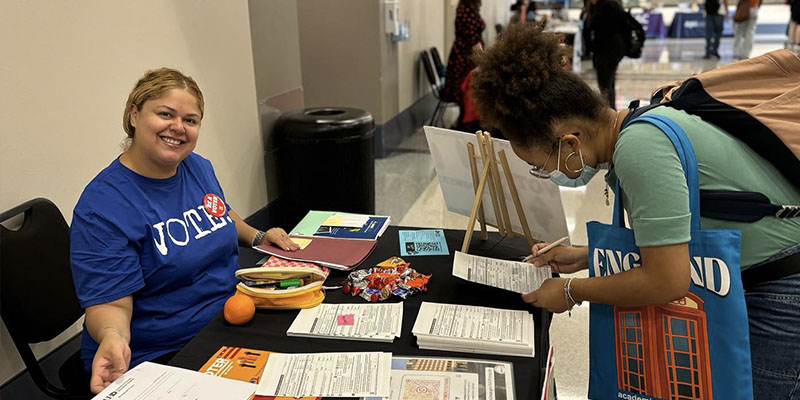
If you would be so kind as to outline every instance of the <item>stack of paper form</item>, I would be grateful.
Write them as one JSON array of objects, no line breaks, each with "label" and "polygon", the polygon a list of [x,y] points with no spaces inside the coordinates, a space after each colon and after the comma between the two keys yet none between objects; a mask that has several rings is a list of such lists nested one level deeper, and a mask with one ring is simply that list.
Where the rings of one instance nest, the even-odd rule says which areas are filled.
[{"label": "stack of paper form", "polygon": [[386,342],[392,342],[401,335],[403,310],[403,303],[377,304],[331,304],[323,303],[316,307],[301,310],[287,332],[288,336]]},{"label": "stack of paper form", "polygon": [[499,309],[484,307],[423,302],[411,333],[417,337],[419,348],[439,350],[501,355],[534,357],[534,326],[532,316],[527,311]]}]

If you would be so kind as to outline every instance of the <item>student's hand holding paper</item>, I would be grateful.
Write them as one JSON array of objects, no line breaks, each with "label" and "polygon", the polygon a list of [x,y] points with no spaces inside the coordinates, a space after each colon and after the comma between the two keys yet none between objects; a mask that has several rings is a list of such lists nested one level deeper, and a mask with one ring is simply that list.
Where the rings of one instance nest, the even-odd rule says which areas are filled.
[{"label": "student's hand holding paper", "polygon": [[539,255],[539,251],[549,245],[549,243],[538,243],[531,247],[531,254],[535,256],[528,261],[535,266],[540,267],[550,265],[555,272],[560,273],[573,273],[588,268],[588,247],[583,247],[579,248],[568,246],[557,246]]},{"label": "student's hand holding paper", "polygon": [[545,281],[540,288],[530,293],[522,295],[522,300],[536,307],[542,308],[554,313],[561,313],[567,310],[568,307],[564,289],[565,278],[550,278]]}]

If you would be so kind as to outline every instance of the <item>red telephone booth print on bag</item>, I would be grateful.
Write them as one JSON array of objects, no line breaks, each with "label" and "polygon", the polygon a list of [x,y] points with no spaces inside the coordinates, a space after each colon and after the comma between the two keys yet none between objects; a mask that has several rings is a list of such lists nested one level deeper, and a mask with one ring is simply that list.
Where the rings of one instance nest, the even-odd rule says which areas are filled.
[{"label": "red telephone booth print on bag", "polygon": [[712,395],[706,319],[702,299],[689,292],[685,298],[665,304],[640,307],[614,307],[618,387],[622,390],[663,399],[680,400],[711,399]]}]

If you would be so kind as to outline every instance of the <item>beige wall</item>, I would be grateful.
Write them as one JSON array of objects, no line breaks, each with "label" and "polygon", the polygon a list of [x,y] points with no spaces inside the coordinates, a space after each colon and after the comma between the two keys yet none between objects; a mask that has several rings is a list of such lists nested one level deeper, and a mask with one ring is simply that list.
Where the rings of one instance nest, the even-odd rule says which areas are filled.
[{"label": "beige wall", "polygon": [[430,87],[420,62],[420,52],[433,46],[437,47],[441,55],[444,48],[445,28],[442,23],[445,17],[445,5],[443,1],[420,0],[400,0],[400,13],[401,19],[408,19],[410,23],[410,37],[409,41],[397,43],[398,89],[397,95],[398,101],[398,112],[407,108],[430,91]]},{"label": "beige wall", "polygon": [[337,0],[336,7],[331,7],[331,0],[298,0],[298,9],[303,87],[306,106],[322,106],[333,105],[359,107],[372,113],[377,124],[383,123],[408,107],[428,93],[429,89],[419,63],[419,51],[434,46],[444,50],[444,26],[446,0],[400,0],[400,21],[407,20],[410,25],[410,41],[394,43],[384,32],[384,2],[374,0]]},{"label": "beige wall", "polygon": [[[146,69],[165,65],[181,69],[197,80],[206,97],[206,113],[196,151],[212,161],[230,204],[243,216],[250,215],[265,204],[267,196],[259,130],[247,2],[243,0],[219,2],[200,2],[191,0],[101,1],[65,2],[64,1],[3,1],[0,12],[0,105],[0,209],[4,210],[33,197],[42,196],[52,199],[70,222],[72,209],[87,182],[118,155],[122,138],[121,117],[127,95],[135,81]],[[4,382],[20,370],[22,365],[3,326],[0,341],[0,382]],[[38,346],[36,353],[41,355],[59,344],[61,340]],[[76,325],[65,337],[80,330]]]},{"label": "beige wall", "polygon": [[381,37],[377,20],[380,8],[378,0],[298,0],[298,20],[303,88],[306,106],[348,106],[364,109],[372,113],[377,123],[382,122],[379,41]]},{"label": "beige wall", "polygon": [[273,132],[274,123],[282,112],[303,107],[302,78],[300,60],[300,45],[299,41],[297,0],[249,0],[250,27],[257,97],[259,106],[260,123],[263,140],[266,185],[269,189],[267,201],[274,201],[278,195],[278,167],[277,152]]}]

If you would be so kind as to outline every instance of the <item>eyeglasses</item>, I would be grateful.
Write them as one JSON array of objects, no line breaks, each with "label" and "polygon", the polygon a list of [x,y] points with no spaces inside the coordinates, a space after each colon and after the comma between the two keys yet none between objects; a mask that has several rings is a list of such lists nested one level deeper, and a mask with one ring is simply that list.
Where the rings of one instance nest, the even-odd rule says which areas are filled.
[{"label": "eyeglasses", "polygon": [[[529,171],[530,174],[538,178],[543,179],[549,179],[552,174],[544,169],[544,168],[549,160],[553,152],[557,148],[555,143],[549,152],[547,157],[541,167],[534,166],[533,165]],[[563,136],[559,136],[557,140],[558,140],[559,150],[560,148],[560,141]],[[581,134],[578,132],[571,132],[572,135],[578,136]]]},{"label": "eyeglasses", "polygon": [[530,174],[538,178],[543,179],[549,179],[551,174],[544,169],[552,154],[555,149],[555,145],[548,154],[544,162],[541,167],[534,166],[533,165],[529,171]]}]

